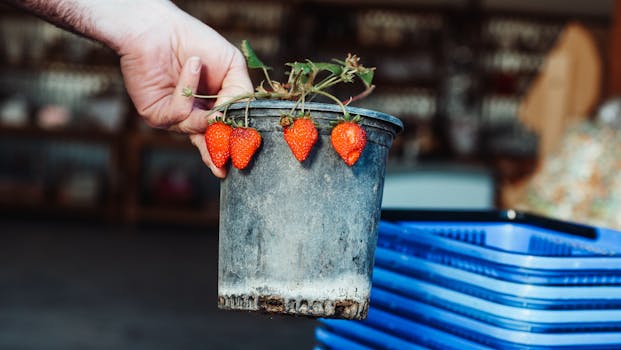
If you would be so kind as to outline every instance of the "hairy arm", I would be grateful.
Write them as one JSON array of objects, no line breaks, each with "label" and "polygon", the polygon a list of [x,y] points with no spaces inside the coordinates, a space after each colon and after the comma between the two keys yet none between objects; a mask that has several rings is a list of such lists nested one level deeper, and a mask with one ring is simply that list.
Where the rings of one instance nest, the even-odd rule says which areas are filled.
[{"label": "hairy arm", "polygon": [[101,42],[122,55],[123,44],[142,34],[145,31],[158,26],[158,21],[165,19],[173,13],[182,12],[176,6],[169,1],[153,0],[21,0],[0,0],[34,14],[45,20],[65,29],[94,40]]},{"label": "hairy arm", "polygon": [[73,32],[82,34],[91,37],[92,30],[92,26],[87,15],[88,11],[75,1],[62,1],[26,0],[22,1],[16,0],[5,0],[4,2],[14,6],[28,11],[40,17],[45,20],[55,24],[60,27]]}]

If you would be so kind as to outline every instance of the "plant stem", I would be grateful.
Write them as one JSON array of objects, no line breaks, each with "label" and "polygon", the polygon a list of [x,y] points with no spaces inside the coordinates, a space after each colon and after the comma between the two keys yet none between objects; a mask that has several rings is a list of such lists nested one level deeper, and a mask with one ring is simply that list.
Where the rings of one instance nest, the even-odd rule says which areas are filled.
[{"label": "plant stem", "polygon": [[300,103],[302,99],[302,97],[298,98],[298,99],[289,113],[289,115],[293,115],[294,112],[297,108]]},{"label": "plant stem", "polygon": [[292,84],[294,72],[294,70],[292,66],[290,73],[289,71],[289,76],[287,81],[288,81],[289,84]]},{"label": "plant stem", "polygon": [[349,104],[353,102],[361,99],[367,96],[375,89],[375,85],[372,85],[364,91],[357,95],[349,98],[347,104]]},{"label": "plant stem", "polygon": [[248,128],[248,118],[249,110],[250,100],[248,100],[246,105],[244,117],[244,127]]},{"label": "plant stem", "polygon": [[329,76],[317,84],[316,83],[315,88],[322,90],[339,82],[339,76],[331,75]]},{"label": "plant stem", "polygon": [[221,111],[225,108],[236,102],[240,101],[244,99],[247,99],[255,97],[255,93],[248,93],[246,94],[238,95],[223,103],[219,105],[215,106],[207,113],[205,117],[208,117],[217,112]]},{"label": "plant stem", "polygon": [[262,67],[261,67],[266,78],[268,82],[273,91],[274,89],[273,83],[272,81],[265,66],[264,66]]},{"label": "plant stem", "polygon": [[320,90],[315,90],[314,88],[312,92],[318,94],[325,96],[331,99],[337,103],[341,108],[343,112],[344,118],[347,119],[349,118],[349,114],[346,109],[342,102],[339,99],[328,93]]},{"label": "plant stem", "polygon": [[192,93],[192,95],[191,96],[196,98],[211,99],[220,97],[224,97],[223,96],[215,95],[201,95]]},{"label": "plant stem", "polygon": [[228,105],[226,105],[223,112],[223,120],[226,121],[226,117],[230,104]]},{"label": "plant stem", "polygon": [[[290,85],[289,94],[292,94],[296,88],[297,86],[298,81],[302,74],[302,71],[299,71],[296,75],[294,79],[292,81],[291,79],[288,81]],[[293,73],[293,70],[292,71]]]}]

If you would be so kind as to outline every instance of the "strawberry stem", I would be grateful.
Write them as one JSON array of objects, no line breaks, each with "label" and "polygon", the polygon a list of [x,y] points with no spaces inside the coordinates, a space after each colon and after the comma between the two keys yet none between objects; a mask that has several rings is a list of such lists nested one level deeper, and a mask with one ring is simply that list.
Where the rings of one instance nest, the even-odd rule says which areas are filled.
[{"label": "strawberry stem", "polygon": [[355,96],[349,98],[346,104],[346,105],[350,104],[350,103],[361,99],[366,97],[367,96],[372,93],[372,92],[375,88],[375,85],[368,86],[370,87],[366,89],[362,92]]},{"label": "strawberry stem", "polygon": [[249,112],[250,100],[248,100],[246,104],[245,112],[244,117],[244,127],[248,128],[248,116]]},{"label": "strawberry stem", "polygon": [[263,65],[262,70],[266,78],[268,83],[270,86],[272,90],[275,90],[273,83],[270,77],[266,67],[264,66]]},{"label": "strawberry stem", "polygon": [[182,89],[182,95],[186,97],[191,97],[208,99],[217,98],[222,96],[216,95],[205,95],[195,94],[192,89],[188,88],[190,87],[186,87]]},{"label": "strawberry stem", "polygon": [[343,81],[340,77],[332,75],[322,81],[315,86],[315,89],[322,90],[326,88],[334,85]]},{"label": "strawberry stem", "polygon": [[230,105],[230,104],[226,106],[225,107],[223,111],[223,119],[226,123],[226,120],[228,109]]},{"label": "strawberry stem", "polygon": [[339,99],[332,95],[326,92],[319,90],[315,91],[313,91],[314,93],[322,95],[327,97],[331,99],[337,103],[341,108],[343,112],[344,118],[347,119],[349,118],[349,114],[346,109],[342,102]]},{"label": "strawberry stem", "polygon": [[238,95],[225,102],[224,102],[219,105],[215,106],[207,113],[205,117],[208,117],[217,112],[219,112],[236,102],[246,99],[255,98],[258,93],[245,93],[247,94]]},{"label": "strawberry stem", "polygon": [[302,99],[302,97],[301,97],[297,99],[296,102],[291,110],[290,109],[289,115],[293,115],[294,111],[296,110],[300,103]]},{"label": "strawberry stem", "polygon": [[196,94],[192,93],[191,96],[197,98],[210,99],[214,99],[219,97],[223,97],[224,96],[214,95],[204,95]]}]

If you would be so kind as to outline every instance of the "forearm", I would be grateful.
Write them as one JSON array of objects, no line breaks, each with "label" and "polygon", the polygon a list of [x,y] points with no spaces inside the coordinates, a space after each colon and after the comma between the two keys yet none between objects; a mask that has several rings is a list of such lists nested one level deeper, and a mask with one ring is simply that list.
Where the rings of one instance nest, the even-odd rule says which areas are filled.
[{"label": "forearm", "polygon": [[129,36],[138,35],[151,27],[156,26],[158,21],[163,21],[173,12],[179,9],[168,0],[20,0],[0,0],[34,14],[58,26],[84,36],[103,43],[117,52],[121,50],[123,43]]}]

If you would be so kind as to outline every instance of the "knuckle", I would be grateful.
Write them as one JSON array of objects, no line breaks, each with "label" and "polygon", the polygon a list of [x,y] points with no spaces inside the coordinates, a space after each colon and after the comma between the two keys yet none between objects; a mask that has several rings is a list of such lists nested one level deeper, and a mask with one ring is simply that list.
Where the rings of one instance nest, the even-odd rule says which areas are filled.
[{"label": "knuckle", "polygon": [[186,119],[188,115],[188,113],[185,109],[177,108],[173,108],[170,114],[165,118],[167,123],[170,125],[180,122]]}]

